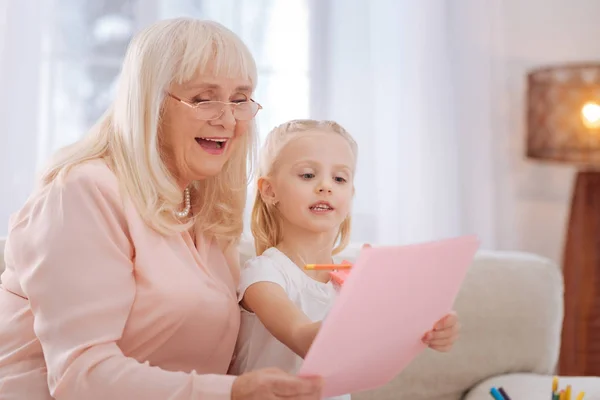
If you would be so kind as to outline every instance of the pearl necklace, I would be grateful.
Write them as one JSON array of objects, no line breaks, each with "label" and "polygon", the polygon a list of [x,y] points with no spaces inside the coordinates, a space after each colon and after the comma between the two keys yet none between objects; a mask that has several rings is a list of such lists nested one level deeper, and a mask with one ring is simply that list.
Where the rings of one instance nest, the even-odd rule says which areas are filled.
[{"label": "pearl necklace", "polygon": [[175,212],[176,216],[179,218],[184,218],[188,216],[191,210],[191,199],[189,186],[184,189],[184,207],[182,211],[179,211]]}]

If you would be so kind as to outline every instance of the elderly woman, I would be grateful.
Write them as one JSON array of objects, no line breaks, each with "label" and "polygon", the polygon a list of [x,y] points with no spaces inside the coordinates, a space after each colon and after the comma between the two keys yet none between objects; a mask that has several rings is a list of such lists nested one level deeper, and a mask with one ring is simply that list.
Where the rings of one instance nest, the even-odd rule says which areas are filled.
[{"label": "elderly woman", "polygon": [[86,137],[59,153],[45,172],[35,193],[12,219],[5,251],[6,266],[0,291],[0,399],[142,400],[227,399],[320,399],[320,379],[300,379],[277,370],[261,370],[236,377],[227,375],[241,319],[236,297],[239,267],[236,246],[242,231],[242,214],[246,196],[247,162],[254,149],[255,130],[253,120],[261,106],[251,98],[256,84],[256,66],[250,52],[237,36],[217,23],[187,19],[160,21],[137,35],[126,54],[115,102]]}]

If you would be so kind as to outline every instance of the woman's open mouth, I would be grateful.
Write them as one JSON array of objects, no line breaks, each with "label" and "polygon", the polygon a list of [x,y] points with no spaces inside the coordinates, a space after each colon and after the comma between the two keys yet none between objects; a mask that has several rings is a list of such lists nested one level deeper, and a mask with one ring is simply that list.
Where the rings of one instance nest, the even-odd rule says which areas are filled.
[{"label": "woman's open mouth", "polygon": [[227,138],[200,137],[196,137],[195,139],[202,149],[208,153],[212,155],[218,155],[222,154],[225,150],[227,143],[229,139]]}]

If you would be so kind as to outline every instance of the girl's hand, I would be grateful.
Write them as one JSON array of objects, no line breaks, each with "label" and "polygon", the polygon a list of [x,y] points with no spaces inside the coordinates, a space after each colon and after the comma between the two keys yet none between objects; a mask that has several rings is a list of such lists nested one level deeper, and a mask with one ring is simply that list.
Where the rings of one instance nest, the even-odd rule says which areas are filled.
[{"label": "girl's hand", "polygon": [[459,334],[460,325],[458,321],[458,318],[455,312],[451,312],[441,319],[435,324],[433,329],[425,334],[422,339],[423,343],[427,344],[431,349],[442,352],[447,352],[451,350]]}]

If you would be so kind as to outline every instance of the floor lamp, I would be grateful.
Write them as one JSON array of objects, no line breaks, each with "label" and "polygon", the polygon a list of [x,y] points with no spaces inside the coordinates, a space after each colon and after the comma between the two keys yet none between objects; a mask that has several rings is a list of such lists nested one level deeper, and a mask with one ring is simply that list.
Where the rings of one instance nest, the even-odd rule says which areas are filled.
[{"label": "floor lamp", "polygon": [[570,214],[563,257],[563,271],[565,283],[564,301],[565,309],[559,365],[559,374],[567,376],[600,376],[600,62],[596,64],[571,64],[540,68],[528,73],[527,104],[527,156],[533,159],[565,162],[579,167],[572,195]]}]

